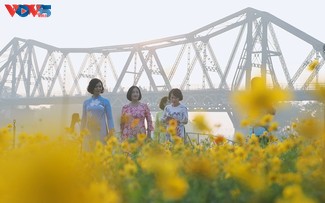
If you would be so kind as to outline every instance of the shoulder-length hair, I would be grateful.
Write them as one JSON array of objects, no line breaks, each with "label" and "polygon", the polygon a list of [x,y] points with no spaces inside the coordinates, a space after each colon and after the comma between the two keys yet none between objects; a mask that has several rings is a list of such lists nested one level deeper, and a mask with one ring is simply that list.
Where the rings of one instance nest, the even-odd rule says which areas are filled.
[{"label": "shoulder-length hair", "polygon": [[159,104],[159,108],[162,110],[164,110],[165,107],[168,100],[168,98],[169,97],[166,96],[162,97]]},{"label": "shoulder-length hair", "polygon": [[172,94],[176,97],[181,101],[183,100],[183,95],[180,89],[176,88],[173,88],[169,93],[168,99],[169,98],[170,99]]},{"label": "shoulder-length hair", "polygon": [[130,101],[132,101],[132,97],[131,97],[133,89],[135,88],[138,89],[139,93],[139,100],[138,98],[139,102],[142,98],[142,95],[140,90],[138,86],[131,86],[128,90],[127,95],[127,99]]},{"label": "shoulder-length hair", "polygon": [[96,78],[92,78],[94,79],[91,79],[88,85],[87,90],[89,93],[93,94],[94,92],[94,90],[97,84],[100,82],[102,86],[102,90],[101,93],[105,92],[104,91],[104,89],[102,81]]}]

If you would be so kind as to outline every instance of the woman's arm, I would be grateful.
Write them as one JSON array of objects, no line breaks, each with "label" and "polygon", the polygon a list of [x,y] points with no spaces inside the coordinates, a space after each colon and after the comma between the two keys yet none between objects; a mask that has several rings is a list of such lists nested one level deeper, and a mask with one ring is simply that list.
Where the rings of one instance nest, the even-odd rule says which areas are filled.
[{"label": "woman's arm", "polygon": [[167,124],[168,124],[169,120],[173,118],[172,117],[171,118],[168,112],[168,107],[169,109],[168,105],[169,106],[168,104],[164,109],[162,116],[160,120],[162,123]]},{"label": "woman's arm", "polygon": [[106,116],[108,123],[108,128],[110,129],[114,129],[114,123],[113,118],[111,105],[108,99],[106,102],[105,110],[106,108]]},{"label": "woman's arm", "polygon": [[113,118],[111,105],[109,99],[108,101],[107,99],[105,108],[106,110],[106,118],[107,118],[109,133],[108,131],[109,136],[112,136],[113,135],[115,131],[114,126],[114,122]]},{"label": "woman's arm", "polygon": [[182,109],[181,108],[181,112],[182,118],[178,121],[183,124],[187,124],[188,122],[188,111],[186,107],[184,105]]}]

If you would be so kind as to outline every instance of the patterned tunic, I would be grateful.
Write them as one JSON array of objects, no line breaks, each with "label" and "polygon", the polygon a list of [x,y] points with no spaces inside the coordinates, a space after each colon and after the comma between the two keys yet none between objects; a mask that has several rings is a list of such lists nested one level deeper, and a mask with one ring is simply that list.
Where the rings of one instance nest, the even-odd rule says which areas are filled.
[{"label": "patterned tunic", "polygon": [[122,107],[121,128],[121,136],[122,140],[129,138],[134,138],[138,134],[145,133],[146,135],[146,131],[145,120],[147,121],[147,129],[148,129],[153,132],[153,128],[151,114],[147,104],[141,103],[137,105],[129,104],[125,105]]},{"label": "patterned tunic", "polygon": [[[185,105],[181,104],[175,107],[170,104],[165,107],[163,115],[161,119],[161,120],[167,124],[167,130],[169,126],[168,119],[168,118],[172,118],[176,120],[177,122],[177,135],[183,138],[184,138],[185,134],[185,127],[184,125],[188,123],[188,111]],[[169,140],[170,138],[170,136],[167,132],[167,136]]]}]

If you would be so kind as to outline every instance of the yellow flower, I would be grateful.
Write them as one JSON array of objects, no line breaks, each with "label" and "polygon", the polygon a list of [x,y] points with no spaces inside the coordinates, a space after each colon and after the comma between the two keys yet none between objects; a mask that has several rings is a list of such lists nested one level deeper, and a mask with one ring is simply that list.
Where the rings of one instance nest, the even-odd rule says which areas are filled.
[{"label": "yellow flower", "polygon": [[249,141],[250,144],[253,145],[257,146],[259,144],[259,140],[257,136],[254,134],[253,133]]},{"label": "yellow flower", "polygon": [[211,128],[207,125],[207,121],[205,120],[205,116],[201,114],[197,115],[196,115],[193,120],[193,124],[195,128],[196,128],[200,131],[205,132],[210,132],[211,130]]},{"label": "yellow flower", "polygon": [[224,136],[220,135],[218,135],[214,137],[214,143],[218,145],[225,143],[227,140]]},{"label": "yellow flower", "polygon": [[173,128],[173,129],[177,128],[178,124],[177,120],[176,119],[172,119],[170,120],[169,121],[169,128]]},{"label": "yellow flower", "polygon": [[315,203],[317,202],[308,197],[304,194],[300,185],[288,185],[283,191],[283,197],[276,200],[276,203],[296,203],[300,202],[309,203]]},{"label": "yellow flower", "polygon": [[129,143],[127,141],[123,141],[121,144],[121,147],[123,151],[128,152],[129,150]]},{"label": "yellow flower", "polygon": [[136,118],[137,119],[133,119],[131,124],[131,128],[134,128],[138,126],[140,119]]},{"label": "yellow flower", "polygon": [[129,122],[130,118],[131,117],[125,114],[124,113],[121,117],[121,124],[125,124]]},{"label": "yellow flower", "polygon": [[267,114],[267,113],[272,114],[274,113],[274,108],[273,106],[281,101],[289,99],[291,97],[288,91],[285,91],[278,88],[268,89],[264,84],[260,84],[248,91],[241,91],[235,92],[232,96],[233,103],[237,106],[238,110],[246,116],[251,120],[257,122],[261,119],[260,118]]},{"label": "yellow flower", "polygon": [[164,133],[166,133],[166,128],[163,126],[159,126],[159,132]]},{"label": "yellow flower", "polygon": [[270,123],[273,119],[273,115],[269,114],[266,114],[266,116],[265,114],[261,120],[260,124],[265,126],[266,125]]},{"label": "yellow flower", "polygon": [[244,147],[236,147],[235,151],[235,155],[240,158],[243,159],[247,157],[247,154],[243,148]]},{"label": "yellow flower", "polygon": [[177,129],[172,127],[168,127],[167,130],[168,134],[172,135],[176,135],[177,133]]},{"label": "yellow flower", "polygon": [[178,171],[179,166],[179,162],[168,156],[169,155],[165,152],[160,150],[154,150],[149,153],[147,158],[143,160],[142,161],[141,167],[146,171],[152,173],[154,173],[156,177],[163,179],[172,175],[176,174]]},{"label": "yellow flower", "polygon": [[184,144],[183,143],[183,139],[180,137],[175,135],[173,136],[172,137],[175,144],[176,145]]},{"label": "yellow flower", "polygon": [[310,173],[308,172],[313,171],[318,167],[320,167],[321,163],[322,163],[321,158],[317,157],[310,155],[312,156],[303,157],[299,157],[296,163],[296,165],[297,169],[303,173]]},{"label": "yellow flower", "polygon": [[251,123],[252,122],[247,119],[243,119],[243,121],[242,119],[240,124],[242,127],[246,127],[250,125]]},{"label": "yellow flower", "polygon": [[293,141],[289,139],[285,140],[283,142],[279,143],[278,149],[280,153],[284,153],[291,149],[292,149],[292,148],[294,145]]},{"label": "yellow flower", "polygon": [[86,197],[84,202],[95,203],[100,202],[104,202],[117,203],[121,202],[121,200],[118,193],[114,190],[109,188],[106,182],[98,182],[100,183],[95,182],[93,183],[92,183],[86,193]]},{"label": "yellow flower", "polygon": [[185,196],[189,187],[188,184],[185,179],[178,176],[171,176],[166,179],[160,180],[158,182],[158,186],[162,192],[164,199],[173,201],[178,200],[179,200]]},{"label": "yellow flower", "polygon": [[207,158],[208,157],[199,156],[197,157],[189,158],[189,159],[185,167],[185,171],[191,176],[192,175],[200,177],[198,178],[210,179],[214,178],[217,174],[217,171],[215,167],[214,168],[211,162],[213,161]]},{"label": "yellow flower", "polygon": [[70,133],[68,134],[73,134],[74,132],[74,130],[73,129],[69,127],[65,127],[65,132]]},{"label": "yellow flower", "polygon": [[147,137],[148,136],[144,133],[141,133],[137,135],[137,140],[141,143],[145,142],[144,141]]},{"label": "yellow flower", "polygon": [[245,138],[243,134],[238,132],[236,132],[234,136],[234,140],[237,144],[242,145],[245,143]]},{"label": "yellow flower", "polygon": [[282,162],[281,159],[280,159],[277,157],[273,157],[270,161],[270,167],[272,171],[279,171],[281,167]]},{"label": "yellow flower", "polygon": [[315,118],[310,117],[310,118],[303,119],[299,124],[296,129],[299,134],[299,135],[303,136],[308,139],[311,139],[320,137],[322,134],[322,125],[320,121]]},{"label": "yellow flower", "polygon": [[118,144],[118,139],[114,136],[113,136],[109,137],[109,139],[107,140],[107,144],[110,146],[117,146]]},{"label": "yellow flower", "polygon": [[126,176],[132,176],[136,174],[137,170],[137,166],[133,163],[128,163],[124,165],[123,171]]},{"label": "yellow flower", "polygon": [[3,150],[9,149],[12,145],[12,135],[7,128],[3,128],[5,129],[0,129],[0,153]]},{"label": "yellow flower", "polygon": [[80,136],[83,137],[84,137],[90,134],[89,130],[87,129],[83,129],[82,131],[81,129]]},{"label": "yellow flower", "polygon": [[275,131],[278,129],[278,123],[276,122],[272,122],[269,127],[270,128],[268,128],[270,132]]},{"label": "yellow flower", "polygon": [[308,70],[310,71],[313,71],[319,64],[319,60],[317,59],[313,60],[308,66]]},{"label": "yellow flower", "polygon": [[137,149],[138,148],[138,144],[136,143],[130,143],[129,146],[129,151],[130,153],[134,153]]},{"label": "yellow flower", "polygon": [[269,139],[270,143],[275,142],[279,141],[277,140],[279,139],[275,136],[271,134],[270,136],[269,134]]},{"label": "yellow flower", "polygon": [[255,191],[259,191],[263,190],[266,186],[265,177],[259,170],[255,169],[253,170],[251,166],[247,163],[234,162],[228,166],[230,168],[226,168],[227,172],[229,172],[229,176],[234,178],[238,180],[243,184],[244,184],[250,188],[250,189]]}]

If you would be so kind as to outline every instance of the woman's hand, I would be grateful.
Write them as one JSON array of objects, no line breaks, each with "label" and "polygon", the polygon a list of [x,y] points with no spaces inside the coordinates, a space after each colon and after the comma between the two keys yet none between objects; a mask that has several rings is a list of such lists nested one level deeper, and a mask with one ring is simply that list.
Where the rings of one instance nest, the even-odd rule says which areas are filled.
[{"label": "woman's hand", "polygon": [[166,119],[167,124],[170,120],[176,120],[176,119],[170,116],[169,115]]}]

